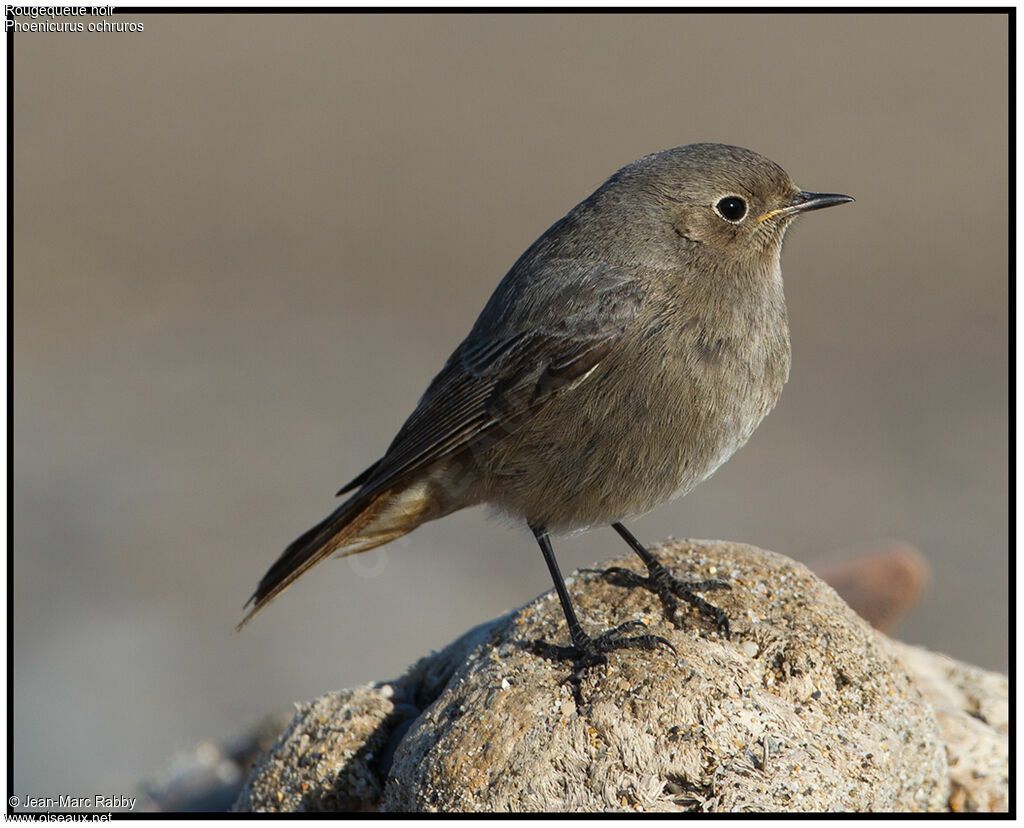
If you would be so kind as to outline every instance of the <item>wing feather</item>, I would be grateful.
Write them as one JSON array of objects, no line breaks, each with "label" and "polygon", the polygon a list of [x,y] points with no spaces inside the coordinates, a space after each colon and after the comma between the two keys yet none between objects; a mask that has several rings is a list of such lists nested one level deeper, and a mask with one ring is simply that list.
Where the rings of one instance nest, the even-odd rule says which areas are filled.
[{"label": "wing feather", "polygon": [[[636,282],[609,271],[598,274],[574,273],[571,279],[560,278],[549,291],[545,324],[518,330],[514,320],[486,319],[487,309],[470,335],[456,350],[430,385],[382,458],[341,491],[358,487],[368,495],[385,490],[400,479],[444,457],[453,455],[483,440],[514,431],[551,398],[591,372],[613,348],[637,313],[641,292]],[[573,311],[559,318],[552,313],[562,304]]]}]

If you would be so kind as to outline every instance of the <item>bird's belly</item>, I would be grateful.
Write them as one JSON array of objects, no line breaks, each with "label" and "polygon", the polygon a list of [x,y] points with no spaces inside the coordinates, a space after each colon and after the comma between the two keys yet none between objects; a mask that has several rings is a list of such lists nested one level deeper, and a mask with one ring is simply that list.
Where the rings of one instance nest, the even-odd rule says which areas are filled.
[{"label": "bird's belly", "polygon": [[[627,383],[610,371],[596,373],[585,395],[570,392],[550,402],[531,421],[487,452],[479,466],[487,489],[487,500],[506,512],[553,531],[570,531],[609,523],[648,512],[661,503],[690,491],[742,446],[774,404],[784,382],[737,382],[735,378],[751,375],[733,365],[720,372],[666,375],[662,372],[635,372]],[[637,373],[647,376],[646,382],[637,382]]]}]

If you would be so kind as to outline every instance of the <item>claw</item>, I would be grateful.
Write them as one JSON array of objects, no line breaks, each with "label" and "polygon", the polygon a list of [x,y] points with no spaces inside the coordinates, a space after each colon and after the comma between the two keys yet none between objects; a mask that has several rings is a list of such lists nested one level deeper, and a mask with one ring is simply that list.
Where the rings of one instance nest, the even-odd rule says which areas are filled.
[{"label": "claw", "polygon": [[682,626],[676,619],[679,598],[692,606],[702,615],[709,618],[715,625],[720,634],[728,640],[731,633],[728,619],[724,611],[703,599],[695,593],[731,589],[727,582],[715,579],[709,579],[701,581],[683,581],[677,578],[656,561],[649,568],[650,574],[646,577],[624,567],[613,566],[603,570],[591,570],[599,572],[609,583],[629,588],[641,587],[657,594],[663,605],[666,617],[677,627]]},{"label": "claw", "polygon": [[634,571],[624,567],[615,566],[604,569],[582,569],[578,571],[584,572],[595,573],[601,576],[605,580],[618,586],[632,587],[641,586],[646,583],[647,579]]},{"label": "claw", "polygon": [[636,649],[655,650],[661,645],[676,654],[675,648],[666,638],[652,634],[624,637],[620,633],[633,629],[647,626],[638,620],[631,620],[617,626],[593,638],[581,633],[571,648],[556,648],[561,652],[556,657],[572,657],[574,662],[572,672],[560,684],[573,684],[575,700],[582,706],[581,682],[591,668],[608,664],[607,653],[619,649]]},{"label": "claw", "polygon": [[675,585],[680,585],[692,592],[703,592],[727,589],[731,589],[731,585],[727,582],[715,579],[711,579],[703,581],[689,582],[682,582],[669,575],[669,577]]}]

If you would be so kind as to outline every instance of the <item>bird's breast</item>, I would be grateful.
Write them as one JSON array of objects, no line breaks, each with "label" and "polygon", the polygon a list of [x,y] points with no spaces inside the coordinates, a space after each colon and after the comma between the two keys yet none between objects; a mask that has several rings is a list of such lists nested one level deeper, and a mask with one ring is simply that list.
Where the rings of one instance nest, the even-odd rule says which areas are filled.
[{"label": "bird's breast", "polygon": [[693,317],[666,315],[628,332],[612,351],[588,376],[546,404],[522,427],[478,458],[488,492],[488,499],[506,511],[553,530],[572,530],[603,524],[645,513],[670,498],[684,494],[712,473],[745,442],[778,399],[789,371],[789,339],[783,311],[782,319],[729,320],[729,324],[716,324]]}]

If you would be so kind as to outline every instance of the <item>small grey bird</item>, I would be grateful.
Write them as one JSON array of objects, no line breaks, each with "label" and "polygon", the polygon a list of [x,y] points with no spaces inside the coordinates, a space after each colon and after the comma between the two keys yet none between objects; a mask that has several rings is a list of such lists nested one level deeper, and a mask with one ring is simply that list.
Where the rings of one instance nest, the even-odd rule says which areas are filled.
[{"label": "small grey bird", "polygon": [[848,195],[803,192],[777,164],[747,149],[704,142],[651,154],[625,166],[545,233],[518,259],[498,286],[470,332],[436,376],[382,458],[337,493],[353,493],[331,515],[290,544],[259,583],[243,624],[312,566],[332,554],[349,555],[375,548],[456,510],[484,502],[528,524],[539,543],[566,616],[577,673],[606,660],[605,652],[624,647],[653,648],[668,641],[652,635],[625,636],[633,621],[591,638],[578,622],[551,547],[550,534],[610,524],[642,559],[650,574],[642,579],[622,569],[606,573],[618,583],[645,586],[658,594],[671,621],[681,598],[729,634],[727,616],[697,594],[728,586],[720,581],[685,582],[674,577],[621,523],[697,486],[743,445],[777,401],[790,370],[790,346],[780,261],[784,233],[792,219],[805,212],[853,201]]}]

